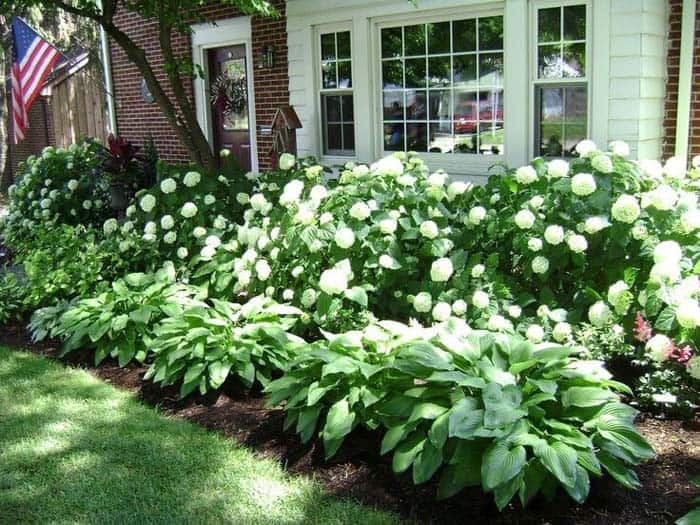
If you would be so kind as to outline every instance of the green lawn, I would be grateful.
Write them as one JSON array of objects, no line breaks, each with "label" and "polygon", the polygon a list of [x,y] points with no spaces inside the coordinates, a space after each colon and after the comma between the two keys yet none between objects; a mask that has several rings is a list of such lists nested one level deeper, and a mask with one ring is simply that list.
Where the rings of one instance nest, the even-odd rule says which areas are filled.
[{"label": "green lawn", "polygon": [[308,479],[286,475],[275,462],[257,457],[237,444],[184,421],[167,418],[142,405],[131,395],[120,391],[85,372],[67,368],[49,360],[0,347],[0,523],[76,524],[80,523],[101,524],[256,524],[385,524],[398,522],[396,517],[329,496],[318,484]]}]

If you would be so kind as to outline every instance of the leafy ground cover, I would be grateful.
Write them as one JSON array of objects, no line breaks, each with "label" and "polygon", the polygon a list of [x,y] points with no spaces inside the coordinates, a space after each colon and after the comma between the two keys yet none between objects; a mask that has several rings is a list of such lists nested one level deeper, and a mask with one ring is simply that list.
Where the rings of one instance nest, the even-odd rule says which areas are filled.
[{"label": "leafy ground cover", "polygon": [[[136,364],[121,369],[115,359],[106,359],[98,368],[92,368],[93,357],[89,351],[79,351],[66,357],[72,365],[91,367],[94,374],[137,395],[147,403],[157,405],[167,414],[189,420],[229,437],[276,461],[291,473],[311,475],[334,494],[349,497],[371,506],[394,510],[410,521],[421,523],[462,523],[466,515],[476,524],[594,524],[641,523],[670,524],[689,509],[696,490],[689,481],[694,472],[700,471],[700,439],[696,428],[678,422],[641,417],[636,426],[657,452],[657,458],[638,467],[637,471],[643,488],[638,491],[625,490],[609,478],[594,481],[589,500],[583,505],[573,505],[563,497],[549,503],[542,498],[534,500],[525,511],[517,505],[511,505],[499,514],[492,499],[475,488],[467,489],[458,497],[445,501],[435,502],[436,482],[413,486],[410,474],[398,477],[392,473],[391,457],[379,455],[379,441],[372,434],[360,431],[351,434],[337,456],[325,462],[322,442],[316,441],[304,446],[293,431],[283,432],[284,413],[279,409],[266,409],[264,399],[255,395],[244,397],[233,381],[227,382],[221,390],[204,396],[191,396],[183,400],[178,399],[178,387],[162,389],[143,379],[148,367]],[[41,354],[56,357],[59,351],[53,344],[31,345],[22,329],[7,329],[0,337],[0,344],[22,346]]]},{"label": "leafy ground cover", "polygon": [[50,360],[0,347],[0,523],[228,523],[245,524],[358,523],[385,524],[397,522],[397,518],[348,501],[334,499],[316,483],[307,479],[285,475],[275,462],[257,457],[243,447],[185,421],[163,417],[138,402],[132,395],[118,390],[86,372],[71,370]]}]

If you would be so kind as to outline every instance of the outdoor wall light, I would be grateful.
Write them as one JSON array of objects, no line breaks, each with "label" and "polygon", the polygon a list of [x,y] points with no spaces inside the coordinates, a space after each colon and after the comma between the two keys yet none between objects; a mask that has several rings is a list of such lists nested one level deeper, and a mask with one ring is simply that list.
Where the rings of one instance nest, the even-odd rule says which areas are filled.
[{"label": "outdoor wall light", "polygon": [[259,58],[258,68],[261,69],[266,68],[270,68],[274,67],[275,63],[275,49],[274,45],[264,45],[260,53]]}]

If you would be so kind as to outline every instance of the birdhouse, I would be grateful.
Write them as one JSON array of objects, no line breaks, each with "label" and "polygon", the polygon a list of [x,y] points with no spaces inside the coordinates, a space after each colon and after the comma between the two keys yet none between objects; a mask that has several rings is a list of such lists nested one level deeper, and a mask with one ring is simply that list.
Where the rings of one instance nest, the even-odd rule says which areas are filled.
[{"label": "birdhouse", "polygon": [[277,167],[279,156],[284,153],[297,154],[296,130],[303,127],[298,116],[292,106],[280,106],[275,113],[271,125],[273,143],[269,153],[273,167]]}]

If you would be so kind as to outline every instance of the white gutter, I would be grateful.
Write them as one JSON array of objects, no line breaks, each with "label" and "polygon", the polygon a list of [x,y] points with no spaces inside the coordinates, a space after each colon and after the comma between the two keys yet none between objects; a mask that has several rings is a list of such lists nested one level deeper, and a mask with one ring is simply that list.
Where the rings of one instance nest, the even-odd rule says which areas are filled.
[{"label": "white gutter", "polygon": [[[107,105],[108,119],[108,128],[110,133],[117,135],[117,125],[113,83],[111,67],[111,57],[108,37],[106,32],[102,26],[100,26],[100,36],[103,71]],[[97,5],[102,10],[102,1],[98,0]]]},{"label": "white gutter", "polygon": [[695,31],[696,0],[683,0],[681,24],[681,43],[680,50],[678,95],[676,125],[675,156],[686,159],[688,155],[690,121],[691,113],[691,101]]}]

